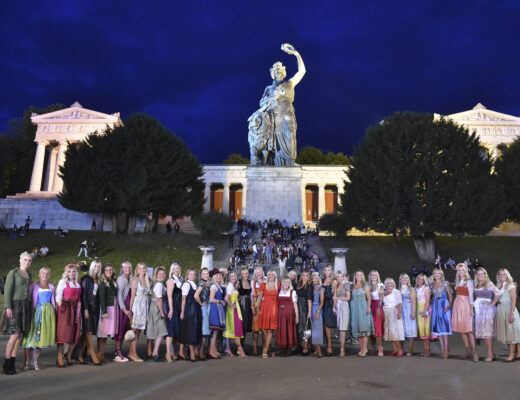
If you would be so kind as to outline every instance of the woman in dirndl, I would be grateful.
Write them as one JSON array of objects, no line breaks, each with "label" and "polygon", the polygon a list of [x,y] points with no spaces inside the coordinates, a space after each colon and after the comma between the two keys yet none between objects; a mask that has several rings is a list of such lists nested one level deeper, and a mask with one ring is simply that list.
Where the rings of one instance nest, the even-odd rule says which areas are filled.
[{"label": "woman in dirndl", "polygon": [[259,327],[260,311],[260,288],[263,283],[267,281],[262,267],[256,267],[254,270],[254,278],[251,284],[252,311],[252,320],[253,342],[253,354],[257,356],[257,348],[258,344],[259,336],[262,332]]},{"label": "woman in dirndl", "polygon": [[[28,333],[24,338],[23,343],[23,347],[30,350],[23,370],[29,369],[29,363],[36,370],[40,369],[38,362],[39,356],[42,348],[53,346],[56,342],[56,334],[55,289],[54,285],[49,282],[51,270],[47,267],[42,267],[39,272],[39,282],[31,284],[30,291],[32,301],[33,315],[31,327]],[[32,362],[29,358],[32,352]]]},{"label": "woman in dirndl", "polygon": [[201,309],[201,305],[195,298],[197,287],[195,283],[196,275],[195,270],[189,269],[186,274],[186,279],[182,286],[182,297],[179,332],[179,342],[185,346],[189,346],[189,356],[191,361],[196,361],[195,354],[195,347],[201,343],[202,332]]},{"label": "woman in dirndl", "polygon": [[[115,280],[113,266],[107,262],[102,268],[99,285],[100,319],[98,325],[97,337],[98,345],[98,358],[101,363],[105,361],[104,352],[108,336],[114,339],[118,332],[119,316],[119,308],[117,305],[117,289]],[[127,359],[119,359],[117,353],[113,361],[119,362],[128,361]]]},{"label": "woman in dirndl", "polygon": [[56,291],[56,304],[58,305],[56,338],[57,344],[57,359],[56,363],[57,367],[62,368],[66,367],[63,357],[65,343],[69,344],[69,349],[66,355],[66,361],[68,365],[72,365],[72,354],[75,344],[79,342],[81,319],[81,303],[80,298],[82,289],[78,281],[77,265],[69,264],[65,268],[62,278],[59,282]]},{"label": "woman in dirndl", "polygon": [[337,327],[339,331],[340,351],[340,357],[345,357],[345,348],[346,334],[349,329],[350,323],[350,309],[349,302],[351,298],[351,292],[350,283],[345,279],[345,275],[339,270],[336,275],[336,284],[334,288],[334,312],[337,318]]},{"label": "woman in dirndl", "polygon": [[29,331],[31,324],[31,305],[30,292],[31,276],[28,270],[32,262],[32,254],[25,252],[20,255],[19,263],[19,267],[11,270],[7,275],[4,288],[4,304],[5,310],[2,318],[1,327],[2,334],[10,336],[6,346],[5,357],[5,361],[3,367],[5,373],[11,375],[16,373],[15,364],[17,351],[21,340],[21,336],[25,334]]},{"label": "woman in dirndl", "polygon": [[82,316],[82,334],[79,345],[78,352],[78,362],[81,364],[86,364],[83,356],[85,348],[87,348],[94,365],[100,365],[95,348],[94,350],[93,335],[97,335],[97,330],[99,319],[99,298],[98,294],[99,286],[99,278],[102,266],[100,260],[93,260],[89,268],[89,273],[81,278],[81,284],[82,292],[81,296]]},{"label": "woman in dirndl", "polygon": [[209,320],[211,307],[209,303],[210,288],[209,271],[207,268],[202,268],[200,274],[200,278],[197,289],[194,296],[196,301],[201,305],[201,329],[202,337],[200,346],[198,350],[199,359],[204,360],[207,358],[205,348],[208,337],[211,335],[210,324]]},{"label": "woman in dirndl", "polygon": [[132,315],[131,327],[135,335],[134,339],[130,343],[130,347],[128,357],[131,361],[138,362],[144,361],[137,355],[137,342],[139,338],[140,332],[144,332],[147,326],[148,314],[150,303],[151,280],[148,274],[147,265],[140,261],[136,266],[131,284],[131,293],[130,308]]},{"label": "woman in dirndl", "polygon": [[216,268],[211,271],[210,275],[212,279],[212,283],[210,287],[210,295],[209,299],[210,305],[210,328],[212,332],[209,351],[208,358],[213,359],[219,359],[220,355],[217,350],[217,338],[219,334],[225,330],[226,324],[224,290],[222,286],[222,273]]}]

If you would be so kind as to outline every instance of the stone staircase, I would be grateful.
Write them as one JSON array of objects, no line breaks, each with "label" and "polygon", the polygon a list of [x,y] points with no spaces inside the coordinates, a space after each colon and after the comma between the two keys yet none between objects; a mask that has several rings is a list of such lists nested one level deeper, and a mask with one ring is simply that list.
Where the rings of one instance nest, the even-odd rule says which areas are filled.
[{"label": "stone staircase", "polygon": [[[320,274],[325,266],[330,264],[328,256],[323,246],[319,236],[310,236],[306,239],[312,252],[317,253],[320,260],[318,267]],[[213,261],[216,268],[227,267],[229,266],[229,260],[233,253],[234,249],[225,249],[227,250],[222,252],[218,260]],[[277,263],[272,264],[260,264],[266,273],[268,270],[273,269],[277,274],[280,279],[280,273]],[[252,236],[253,241],[261,242],[261,237],[260,232],[258,229]],[[252,255],[248,255],[241,263],[243,265],[247,265],[252,258]],[[237,240],[238,235],[235,235],[235,245]]]}]

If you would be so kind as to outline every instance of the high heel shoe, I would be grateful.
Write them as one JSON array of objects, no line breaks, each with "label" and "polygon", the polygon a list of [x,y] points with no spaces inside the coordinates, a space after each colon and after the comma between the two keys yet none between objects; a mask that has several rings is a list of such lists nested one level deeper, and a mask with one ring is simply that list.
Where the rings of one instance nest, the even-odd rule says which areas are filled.
[{"label": "high heel shoe", "polygon": [[39,371],[40,369],[39,365],[37,361],[33,361],[31,364],[34,369],[34,370]]},{"label": "high heel shoe", "polygon": [[474,349],[472,359],[474,362],[478,362],[479,360],[479,358],[477,353]]},{"label": "high heel shoe", "polygon": [[209,353],[207,358],[209,359],[213,359],[217,360],[220,359],[220,356],[214,356],[210,354]]},{"label": "high heel shoe", "polygon": [[339,357],[341,358],[345,357],[345,350],[343,348],[340,350]]},{"label": "high heel shoe", "polygon": [[268,357],[267,350],[263,351],[265,350],[262,350],[262,358],[267,359]]},{"label": "high heel shoe", "polygon": [[66,368],[66,365],[64,364],[60,364],[60,363],[57,358],[56,363],[56,367],[61,368]]},{"label": "high heel shoe", "polygon": [[128,355],[128,359],[131,361],[136,362],[143,362],[143,360],[141,358],[132,356],[133,355]]}]

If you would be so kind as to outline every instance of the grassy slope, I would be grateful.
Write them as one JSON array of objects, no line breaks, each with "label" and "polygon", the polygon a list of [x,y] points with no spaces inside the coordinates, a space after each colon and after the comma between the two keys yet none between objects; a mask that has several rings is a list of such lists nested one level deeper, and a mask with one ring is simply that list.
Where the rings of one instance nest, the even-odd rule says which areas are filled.
[{"label": "grassy slope", "polygon": [[[409,271],[412,265],[420,267],[426,264],[419,260],[416,254],[412,239],[407,237],[399,238],[395,247],[391,237],[377,237],[357,236],[339,240],[333,237],[323,237],[322,242],[332,262],[335,258],[330,249],[336,247],[346,247],[350,249],[346,256],[349,273],[356,269],[361,269],[367,273],[372,269],[376,269],[380,272],[381,278],[390,277],[397,279],[400,273]],[[520,279],[520,237],[471,237],[462,239],[450,237],[439,237],[435,239],[437,253],[446,261],[449,257],[460,263],[469,257],[473,263],[476,257],[486,269],[494,282],[496,271],[501,267],[505,267],[510,270],[515,280]],[[448,277],[452,280],[453,274],[449,273]]]},{"label": "grassy slope", "polygon": [[80,244],[84,239],[91,240],[95,238],[100,242],[99,253],[100,261],[118,266],[124,261],[128,260],[135,266],[136,262],[144,261],[150,268],[162,265],[168,267],[172,261],[179,261],[185,270],[188,266],[199,270],[202,254],[198,247],[199,245],[212,244],[217,246],[216,258],[218,258],[219,250],[223,248],[224,243],[222,239],[211,242],[201,239],[199,235],[185,234],[160,234],[112,235],[108,233],[74,231],[64,238],[55,237],[52,231],[44,231],[34,230],[27,237],[11,241],[7,235],[0,235],[0,276],[5,276],[10,269],[18,265],[19,254],[25,251],[31,251],[34,246],[41,247],[44,243],[50,248],[50,255],[44,258],[38,257],[34,258],[31,268],[34,279],[40,267],[47,266],[51,268],[52,272],[51,281],[56,282],[60,279],[64,266],[70,263],[76,263],[82,260],[89,262],[84,256],[77,258]]}]

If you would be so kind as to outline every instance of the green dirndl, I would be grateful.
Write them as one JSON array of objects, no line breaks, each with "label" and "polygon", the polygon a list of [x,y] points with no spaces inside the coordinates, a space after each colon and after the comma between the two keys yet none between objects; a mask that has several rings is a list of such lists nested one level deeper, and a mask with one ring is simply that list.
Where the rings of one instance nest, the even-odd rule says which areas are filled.
[{"label": "green dirndl", "polygon": [[52,290],[40,291],[38,301],[36,308],[33,312],[33,316],[31,326],[29,331],[22,341],[22,346],[26,348],[42,348],[56,345],[56,314],[51,302],[52,294]]}]

